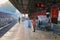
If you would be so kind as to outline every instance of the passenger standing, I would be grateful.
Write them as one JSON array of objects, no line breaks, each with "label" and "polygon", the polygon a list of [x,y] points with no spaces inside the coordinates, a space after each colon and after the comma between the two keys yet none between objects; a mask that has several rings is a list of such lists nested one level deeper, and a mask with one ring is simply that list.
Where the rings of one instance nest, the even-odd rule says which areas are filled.
[{"label": "passenger standing", "polygon": [[33,32],[35,32],[36,24],[36,20],[34,18],[33,20]]},{"label": "passenger standing", "polygon": [[39,19],[38,27],[40,30],[40,28],[41,23]]},{"label": "passenger standing", "polygon": [[28,27],[31,28],[31,20],[28,20]]},{"label": "passenger standing", "polygon": [[24,28],[27,29],[28,29],[28,19],[25,19],[24,22]]},{"label": "passenger standing", "polygon": [[20,22],[20,16],[19,18],[19,24]]},{"label": "passenger standing", "polygon": [[40,21],[37,17],[37,30],[40,30]]}]

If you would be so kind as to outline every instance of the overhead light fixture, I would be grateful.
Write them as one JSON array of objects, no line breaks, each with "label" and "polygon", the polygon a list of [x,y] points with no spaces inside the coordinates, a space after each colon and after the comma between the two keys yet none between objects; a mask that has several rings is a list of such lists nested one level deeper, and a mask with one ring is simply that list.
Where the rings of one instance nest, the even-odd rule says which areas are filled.
[{"label": "overhead light fixture", "polygon": [[44,8],[45,4],[44,6],[44,3],[37,3],[37,7],[42,8]]}]

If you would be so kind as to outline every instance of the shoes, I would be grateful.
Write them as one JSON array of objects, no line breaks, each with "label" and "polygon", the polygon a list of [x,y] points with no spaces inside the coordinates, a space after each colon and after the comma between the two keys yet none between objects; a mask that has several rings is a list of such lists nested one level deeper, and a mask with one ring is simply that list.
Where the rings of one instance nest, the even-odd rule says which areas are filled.
[{"label": "shoes", "polygon": [[33,32],[35,32],[34,30]]}]

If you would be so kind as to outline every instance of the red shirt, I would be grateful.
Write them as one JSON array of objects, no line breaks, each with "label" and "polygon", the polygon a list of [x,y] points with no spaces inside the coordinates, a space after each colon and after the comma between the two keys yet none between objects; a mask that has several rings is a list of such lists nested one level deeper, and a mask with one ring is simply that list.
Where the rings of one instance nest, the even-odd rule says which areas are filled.
[{"label": "red shirt", "polygon": [[37,27],[36,26],[36,21],[33,21],[33,28]]}]

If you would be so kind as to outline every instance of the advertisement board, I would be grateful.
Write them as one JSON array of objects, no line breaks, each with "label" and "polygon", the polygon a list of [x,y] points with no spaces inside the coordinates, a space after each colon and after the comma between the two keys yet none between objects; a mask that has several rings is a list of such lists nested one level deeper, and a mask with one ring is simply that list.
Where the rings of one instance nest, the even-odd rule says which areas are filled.
[{"label": "advertisement board", "polygon": [[52,7],[51,10],[51,17],[54,18],[58,18],[58,7]]},{"label": "advertisement board", "polygon": [[51,8],[51,23],[57,24],[58,22],[58,15],[59,7],[57,5],[53,5]]}]

